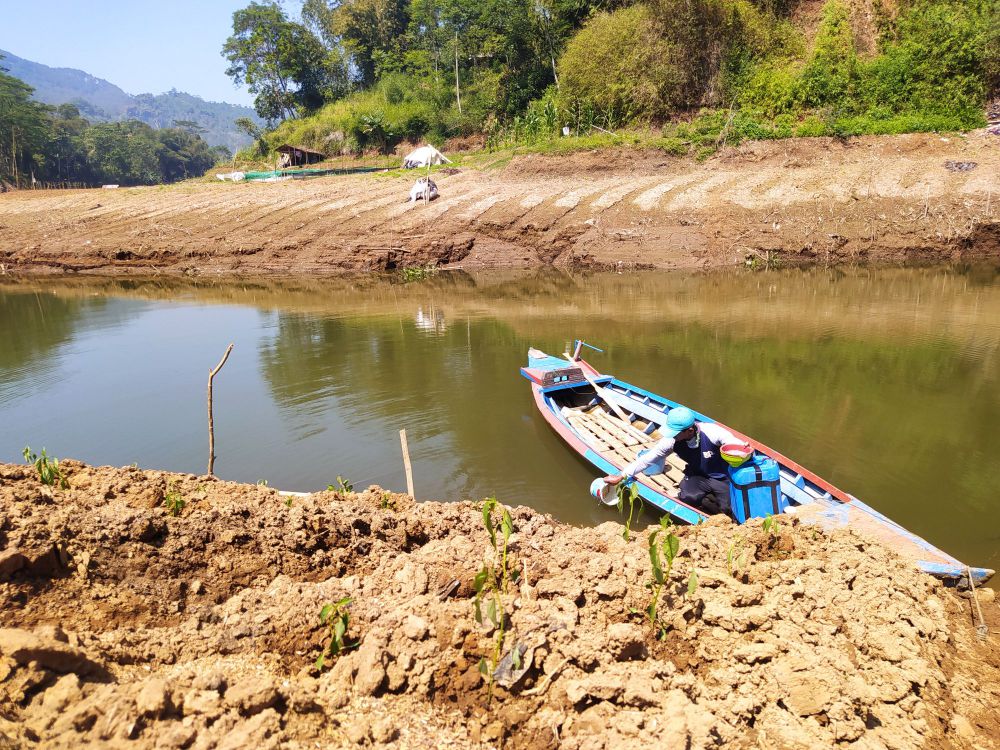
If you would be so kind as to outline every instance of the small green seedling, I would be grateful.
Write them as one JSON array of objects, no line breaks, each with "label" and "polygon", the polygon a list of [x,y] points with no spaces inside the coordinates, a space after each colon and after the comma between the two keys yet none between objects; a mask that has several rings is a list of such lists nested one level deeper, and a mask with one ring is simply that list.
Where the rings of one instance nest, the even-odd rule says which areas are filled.
[{"label": "small green seedling", "polygon": [[[656,631],[658,640],[666,637],[666,628],[658,621],[657,610],[661,593],[669,578],[675,560],[679,550],[679,540],[672,530],[673,525],[668,516],[663,516],[660,520],[659,528],[651,531],[648,537],[648,549],[652,572],[652,579],[647,585],[651,592],[651,598],[646,610],[647,619]],[[692,582],[689,578],[689,591],[693,592]],[[694,575],[694,586],[697,586],[697,579]]]},{"label": "small green seedling", "polygon": [[693,596],[697,588],[699,582],[696,569],[692,569],[688,582],[687,591],[688,597]]},{"label": "small green seedling", "polygon": [[762,527],[765,533],[769,533],[772,537],[777,538],[780,534],[780,529],[778,517],[768,513],[763,522]]},{"label": "small green seedling", "polygon": [[291,509],[293,502],[291,497],[287,497],[285,501],[286,506]]},{"label": "small green seedling", "polygon": [[41,482],[48,486],[57,486],[62,489],[69,489],[69,484],[59,466],[58,459],[54,457],[48,457],[44,446],[40,456],[31,452],[30,446],[26,446],[23,451],[23,456],[26,462],[34,465]]},{"label": "small green seedling", "polygon": [[335,491],[344,494],[353,494],[354,490],[353,484],[348,480],[338,475],[337,478],[337,485],[328,484],[327,489],[329,491]]},{"label": "small green seedling", "polygon": [[391,493],[384,492],[380,499],[380,508],[384,510],[396,510],[396,506],[395,501]]},{"label": "small green seedling", "polygon": [[315,668],[319,671],[323,671],[328,659],[334,659],[342,653],[355,645],[348,642],[346,635],[349,623],[349,616],[348,607],[353,599],[349,597],[345,597],[335,603],[327,603],[321,608],[319,616],[323,626],[327,628],[329,640],[315,662]]},{"label": "small green seedling", "polygon": [[[487,705],[491,703],[494,684],[494,675],[500,661],[506,635],[507,620],[504,599],[509,592],[511,582],[518,578],[518,570],[509,557],[508,550],[509,540],[514,531],[512,519],[508,510],[498,503],[494,496],[484,500],[482,511],[483,522],[489,536],[492,554],[474,578],[473,587],[475,592],[474,605],[474,616],[477,623],[484,624],[483,601],[486,601],[485,614],[495,629],[493,648],[490,654],[481,658],[478,667],[480,672],[487,681],[488,691]],[[519,660],[521,654],[515,653],[515,661]],[[498,540],[497,529],[498,524],[501,534]],[[493,517],[499,511],[499,519]]]},{"label": "small green seedling", "polygon": [[746,565],[746,555],[747,551],[744,546],[746,540],[741,536],[736,536],[731,543],[727,551],[727,567],[729,575],[733,577]]},{"label": "small green seedling", "polygon": [[624,482],[618,484],[617,491],[618,502],[617,507],[620,514],[624,515],[626,501],[628,504],[628,514],[626,519],[625,528],[622,535],[625,541],[630,541],[630,531],[633,518],[638,519],[642,512],[643,508],[643,502],[639,492],[638,485],[634,482],[629,482],[627,488]]},{"label": "small green seedling", "polygon": [[164,505],[172,516],[179,516],[186,504],[181,494],[177,489],[176,484],[171,484],[164,496]]},{"label": "small green seedling", "polygon": [[268,480],[264,479],[259,479],[261,480],[257,480],[256,484],[257,486],[268,487]]}]

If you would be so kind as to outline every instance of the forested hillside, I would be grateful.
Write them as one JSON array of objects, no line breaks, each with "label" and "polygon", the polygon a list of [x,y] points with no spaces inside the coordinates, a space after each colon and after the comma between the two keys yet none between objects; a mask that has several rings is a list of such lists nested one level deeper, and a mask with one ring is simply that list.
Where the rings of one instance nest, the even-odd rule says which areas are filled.
[{"label": "forested hillside", "polygon": [[272,127],[259,135],[255,150],[265,153],[284,140],[330,152],[389,151],[401,141],[479,135],[492,147],[553,139],[567,128],[575,135],[635,128],[662,133],[663,146],[673,151],[704,151],[738,139],[966,129],[984,125],[984,106],[1000,82],[1000,0],[516,0],[304,0],[300,19],[290,18],[278,4],[255,2],[234,14],[233,34],[224,44],[230,75],[256,95],[256,110]]},{"label": "forested hillside", "polygon": [[[74,105],[66,104],[54,107],[32,99],[32,88],[13,76],[0,72],[0,187],[48,184],[81,186],[111,183],[129,185],[168,182],[202,174],[228,151],[211,147],[200,137],[197,123],[180,121],[173,127],[157,129],[137,120],[93,123],[86,119]],[[4,61],[0,57],[0,71]]]},{"label": "forested hillside", "polygon": [[196,96],[174,90],[158,95],[147,93],[133,96],[107,81],[76,69],[51,67],[21,58],[0,49],[1,64],[10,75],[32,86],[34,100],[50,105],[73,104],[85,118],[92,122],[112,122],[130,119],[139,121],[156,128],[170,128],[178,121],[188,121],[196,124],[203,139],[211,146],[223,146],[234,152],[250,143],[250,137],[233,123],[240,118],[257,119],[252,108],[232,104],[206,101]]}]

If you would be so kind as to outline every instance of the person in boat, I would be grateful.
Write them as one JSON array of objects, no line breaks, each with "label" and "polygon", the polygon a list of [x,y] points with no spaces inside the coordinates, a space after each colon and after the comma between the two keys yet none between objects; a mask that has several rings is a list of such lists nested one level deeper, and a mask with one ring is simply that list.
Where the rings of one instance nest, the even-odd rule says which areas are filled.
[{"label": "person in boat", "polygon": [[730,513],[730,496],[729,463],[722,457],[721,446],[744,443],[726,429],[714,423],[697,422],[694,413],[686,407],[677,407],[669,411],[666,422],[660,429],[662,437],[654,446],[624,468],[622,473],[603,477],[607,484],[614,485],[631,478],[655,465],[661,465],[672,452],[685,461],[685,475],[678,488],[678,500],[708,513]]}]

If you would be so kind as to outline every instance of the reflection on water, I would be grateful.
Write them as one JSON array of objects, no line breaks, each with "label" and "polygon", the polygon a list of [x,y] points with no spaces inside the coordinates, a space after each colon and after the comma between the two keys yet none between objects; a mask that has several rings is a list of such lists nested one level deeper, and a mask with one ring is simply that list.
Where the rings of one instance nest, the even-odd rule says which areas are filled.
[{"label": "reflection on water", "polygon": [[97,280],[0,284],[0,459],[15,461],[26,443],[94,463],[131,463],[201,473],[207,458],[204,396],[207,372],[231,340],[237,346],[214,386],[219,475],[300,491],[323,487],[340,473],[359,486],[405,487],[397,431],[406,427],[419,497],[475,498],[495,493],[503,501],[525,503],[571,522],[594,523],[612,517],[586,494],[593,471],[568,452],[534,411],[526,382],[516,375],[530,344],[559,355],[577,335],[606,350],[591,357],[597,367],[686,403],[759,438],[945,548],[979,565],[1000,565],[1000,510],[991,491],[1000,467],[998,348],[1000,344],[1000,283],[993,269],[827,270],[701,275],[444,274],[407,286],[376,278],[234,283]]}]

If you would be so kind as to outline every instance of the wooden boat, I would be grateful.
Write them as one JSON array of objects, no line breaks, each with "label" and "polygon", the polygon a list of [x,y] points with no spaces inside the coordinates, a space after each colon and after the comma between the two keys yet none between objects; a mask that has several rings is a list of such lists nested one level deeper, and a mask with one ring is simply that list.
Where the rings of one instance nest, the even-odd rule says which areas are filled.
[{"label": "wooden boat", "polygon": [[[601,373],[580,357],[581,341],[572,355],[556,357],[529,348],[527,366],[519,370],[531,383],[535,404],[545,419],[570,447],[604,474],[617,473],[660,438],[658,430],[666,420],[666,412],[681,404]],[[926,573],[954,582],[973,580],[977,584],[986,582],[995,572],[986,568],[970,568],[851,495],[839,489],[774,450],[722,424],[737,437],[750,443],[754,449],[776,460],[780,470],[779,490],[788,504],[785,512],[828,529],[847,527],[875,539],[909,559]],[[678,456],[670,455],[664,473],[637,476],[636,483],[642,499],[681,522],[699,523],[707,514],[678,500],[678,485],[683,476],[684,463]],[[696,418],[704,423],[716,421],[695,411]]]}]

